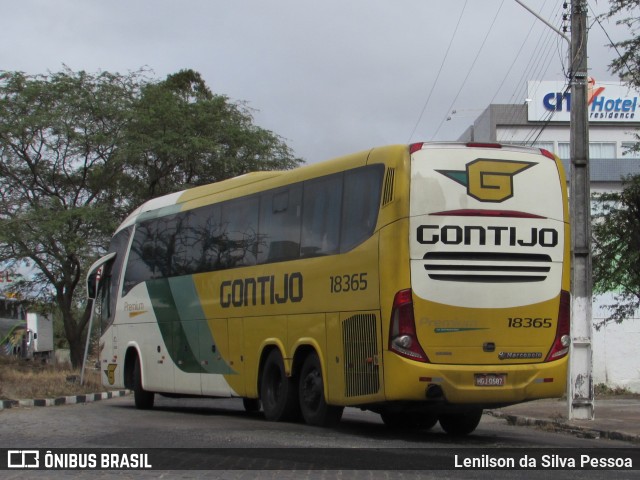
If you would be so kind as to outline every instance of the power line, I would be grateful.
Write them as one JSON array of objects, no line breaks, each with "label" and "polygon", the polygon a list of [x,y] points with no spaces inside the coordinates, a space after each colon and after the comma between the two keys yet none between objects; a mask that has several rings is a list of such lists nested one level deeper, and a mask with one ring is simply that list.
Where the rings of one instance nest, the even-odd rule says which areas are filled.
[{"label": "power line", "polygon": [[468,1],[469,0],[465,0],[462,10],[459,16],[458,21],[455,28],[437,74],[427,98],[424,104],[420,114],[410,135],[407,143],[410,143],[420,123],[425,112],[439,78],[449,54],[450,49],[455,38],[467,5]]},{"label": "power line", "polygon": [[[501,90],[505,82],[519,58],[522,51],[527,42],[527,41],[531,34],[535,25],[535,21],[532,23],[530,28],[513,60],[502,81],[491,99],[490,104],[494,104],[493,103],[498,94]],[[543,3],[543,9],[546,2],[546,0],[544,5]]]},{"label": "power line", "polygon": [[[524,99],[525,95],[531,95],[527,91],[527,85],[526,80],[537,79],[535,78],[543,79],[550,67],[552,58],[553,52],[557,50],[557,43],[560,39],[556,39],[556,48],[553,47],[555,35],[553,33],[552,29],[545,29],[545,33],[541,34],[539,37],[530,60],[524,69],[519,81],[510,99],[510,103],[515,104],[520,104],[520,101],[515,101],[516,96]],[[525,137],[525,143],[529,143],[534,136],[536,142],[548,124],[546,120],[542,127],[537,126],[531,128],[529,132]],[[552,21],[557,22],[561,17],[561,8],[557,7]],[[514,123],[518,111],[512,110],[511,117],[507,123]],[[506,141],[506,137],[501,137],[498,141]],[[515,130],[511,135],[515,135]]]},{"label": "power line", "polygon": [[[609,42],[611,47],[613,47],[620,60],[622,60],[623,56],[618,49],[616,44],[614,43],[606,29],[604,27],[600,20],[600,15],[595,15],[594,13],[595,22],[597,22],[607,38]],[[636,85],[640,84],[640,80],[638,79],[637,74],[629,65],[625,60],[624,64],[627,69],[627,73],[632,77],[634,82]],[[593,9],[589,3],[589,8],[592,12]]]},{"label": "power line", "polygon": [[470,76],[484,46],[491,32],[501,10],[505,0],[502,1],[486,34],[473,62],[472,63],[463,82],[455,97],[435,132],[430,139],[432,139],[438,134],[442,126],[446,120],[449,112],[451,111],[461,92]]}]

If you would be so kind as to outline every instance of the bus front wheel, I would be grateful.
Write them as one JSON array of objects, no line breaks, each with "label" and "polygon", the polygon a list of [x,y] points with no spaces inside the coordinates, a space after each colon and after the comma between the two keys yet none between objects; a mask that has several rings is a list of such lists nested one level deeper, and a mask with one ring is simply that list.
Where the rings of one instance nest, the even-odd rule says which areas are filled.
[{"label": "bus front wheel", "polygon": [[136,408],[144,410],[151,409],[154,403],[154,392],[150,392],[145,390],[142,385],[142,377],[139,357],[136,357],[133,372],[133,384],[134,400]]},{"label": "bus front wheel", "polygon": [[440,425],[445,432],[452,435],[467,435],[474,431],[478,425],[481,419],[483,412],[481,408],[460,413],[454,413],[440,414],[439,419]]},{"label": "bus front wheel", "polygon": [[340,421],[343,411],[343,407],[332,406],[327,404],[324,395],[324,386],[320,361],[316,353],[311,353],[306,358],[303,364],[300,376],[299,387],[300,408],[305,421],[309,425],[321,426],[325,427],[334,425]]},{"label": "bus front wheel", "polygon": [[275,349],[270,352],[265,361],[262,371],[260,386],[260,399],[266,419],[272,421],[291,421],[296,420],[299,416],[299,411],[297,389],[293,378],[287,377],[284,366],[283,360],[279,350]]}]

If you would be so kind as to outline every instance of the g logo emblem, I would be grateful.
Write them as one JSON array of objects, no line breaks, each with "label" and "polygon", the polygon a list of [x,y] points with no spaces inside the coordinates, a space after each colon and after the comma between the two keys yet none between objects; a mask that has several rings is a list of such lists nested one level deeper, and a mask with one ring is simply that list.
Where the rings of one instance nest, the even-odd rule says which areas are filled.
[{"label": "g logo emblem", "polygon": [[115,381],[115,371],[117,367],[117,364],[108,364],[107,369],[103,371],[106,374],[108,382],[110,385],[114,385]]},{"label": "g logo emblem", "polygon": [[478,159],[466,165],[466,171],[436,170],[440,173],[466,187],[468,195],[482,202],[501,202],[513,197],[513,177],[517,174],[536,164],[531,162]]}]

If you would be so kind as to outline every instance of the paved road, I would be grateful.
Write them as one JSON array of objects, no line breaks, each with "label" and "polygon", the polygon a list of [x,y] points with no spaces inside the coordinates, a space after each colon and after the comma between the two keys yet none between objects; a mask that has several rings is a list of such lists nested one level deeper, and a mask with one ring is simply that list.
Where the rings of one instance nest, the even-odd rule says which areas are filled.
[{"label": "paved road", "polygon": [[[87,478],[301,478],[478,478],[495,478],[504,474],[508,478],[548,478],[551,472],[555,478],[575,478],[576,471],[521,471],[503,472],[468,470],[427,472],[428,465],[451,464],[453,451],[464,449],[474,454],[485,453],[500,457],[509,448],[531,449],[550,448],[552,453],[561,448],[621,448],[634,446],[623,442],[577,438],[573,436],[508,425],[504,420],[485,415],[475,434],[462,438],[450,437],[437,427],[428,432],[394,432],[387,429],[377,415],[347,408],[342,423],[335,429],[312,428],[303,424],[266,422],[260,415],[247,415],[238,400],[180,400],[158,397],[156,408],[150,411],[136,411],[131,396],[94,403],[56,407],[8,409],[0,412],[0,447],[7,448],[204,448],[231,448],[217,453],[219,462],[216,473],[197,471],[161,472],[73,472],[86,474]],[[70,478],[66,472],[28,472],[40,478]],[[611,472],[585,471],[587,478],[606,478]],[[640,478],[640,471],[625,471],[623,478]],[[4,478],[26,478],[11,471]],[[238,449],[257,448],[249,454]],[[350,458],[359,460],[349,466]]]}]

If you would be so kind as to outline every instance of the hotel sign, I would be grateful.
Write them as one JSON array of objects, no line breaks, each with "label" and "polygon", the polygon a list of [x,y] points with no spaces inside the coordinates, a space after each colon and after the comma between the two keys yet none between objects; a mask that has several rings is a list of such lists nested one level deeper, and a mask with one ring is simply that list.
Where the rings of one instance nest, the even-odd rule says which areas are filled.
[{"label": "hotel sign", "polygon": [[[640,123],[640,93],[619,82],[598,82],[590,77],[588,89],[588,118],[590,122],[627,123]],[[571,91],[564,82],[554,81],[528,81],[528,121],[539,121],[564,122],[570,121],[571,102]]]}]

